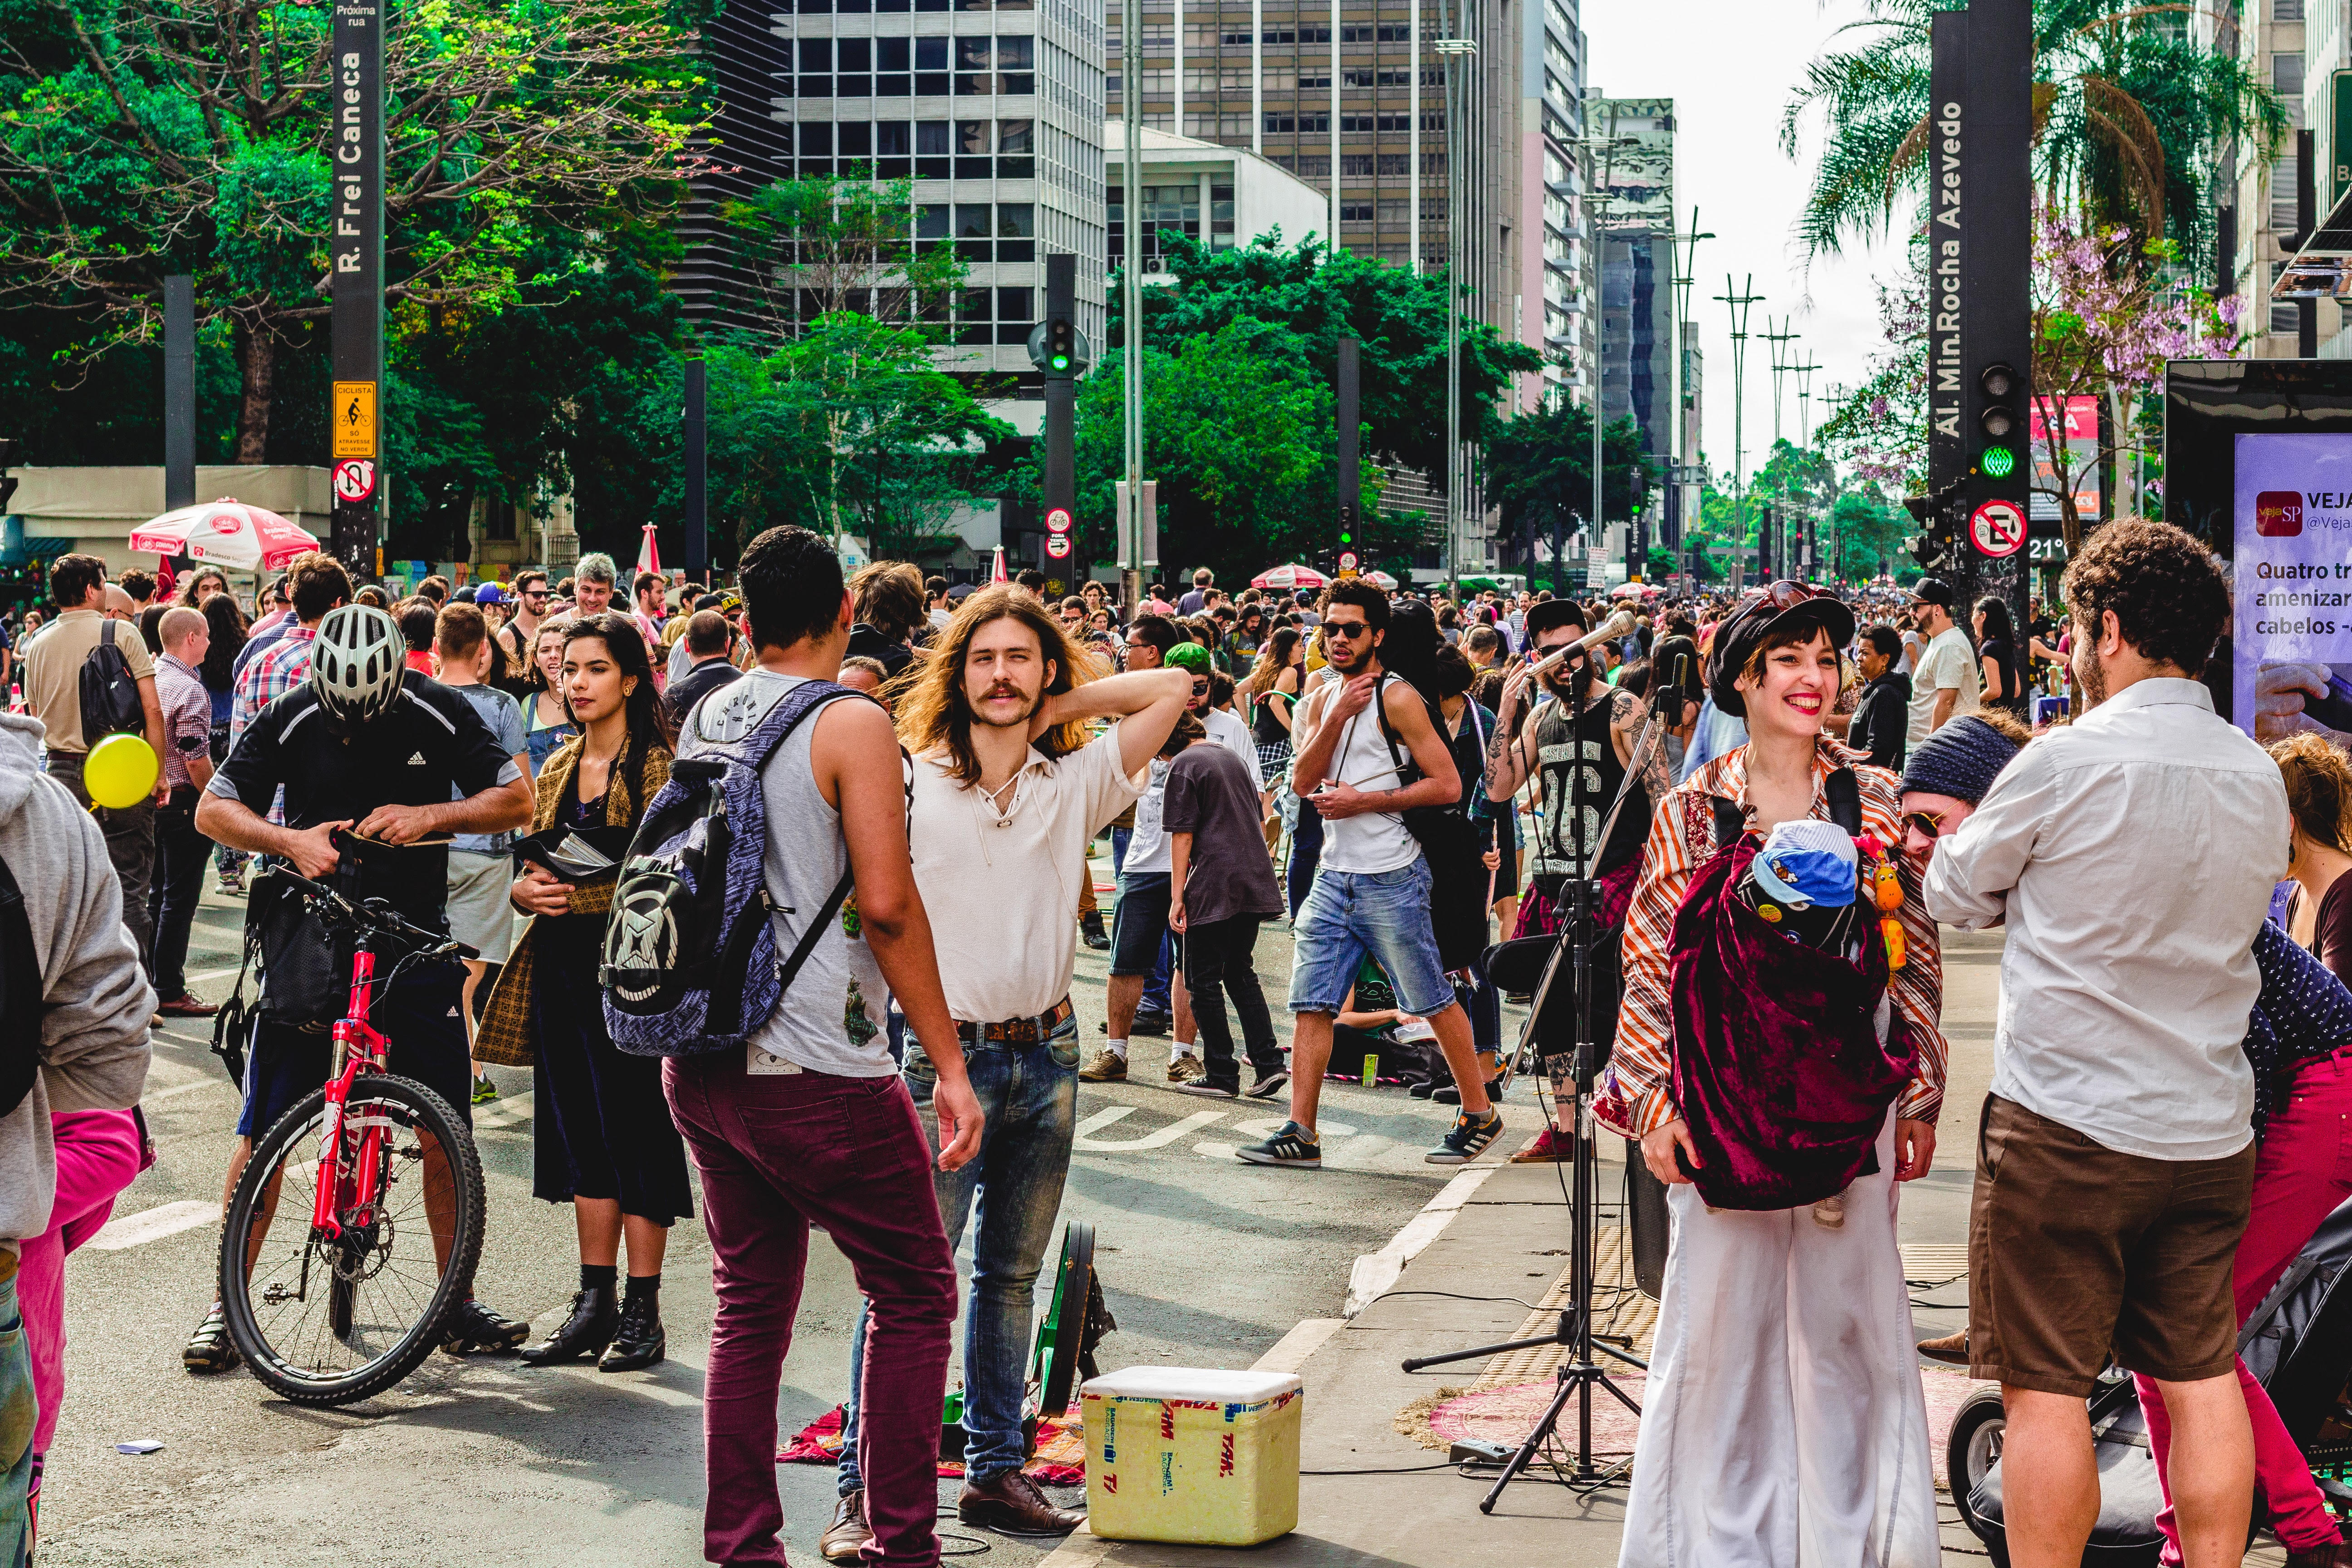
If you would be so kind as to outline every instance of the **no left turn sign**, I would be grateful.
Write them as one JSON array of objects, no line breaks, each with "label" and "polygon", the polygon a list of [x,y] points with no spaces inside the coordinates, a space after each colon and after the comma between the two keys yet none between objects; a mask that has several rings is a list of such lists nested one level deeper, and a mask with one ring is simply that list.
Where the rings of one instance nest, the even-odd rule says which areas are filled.
[{"label": "no left turn sign", "polygon": [[1976,510],[1970,520],[1971,539],[1978,551],[1990,557],[2005,557],[2018,552],[2025,542],[2027,529],[2025,515],[2020,507],[2007,500],[1995,500],[1984,503]]}]

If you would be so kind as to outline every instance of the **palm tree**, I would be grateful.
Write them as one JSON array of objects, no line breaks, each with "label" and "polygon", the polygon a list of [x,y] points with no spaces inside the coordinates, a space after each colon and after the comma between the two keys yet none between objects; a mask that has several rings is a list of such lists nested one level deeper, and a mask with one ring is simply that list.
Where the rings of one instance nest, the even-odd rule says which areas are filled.
[{"label": "palm tree", "polygon": [[[2051,203],[2093,226],[2123,226],[2143,242],[2171,240],[2185,258],[2205,256],[2213,243],[2205,193],[2219,142],[2248,139],[2267,160],[2290,128],[2285,106],[2239,58],[2201,46],[2189,34],[2195,6],[2186,4],[2130,5],[2116,0],[2033,0],[2035,174]],[[1898,195],[1924,193],[1929,167],[1929,20],[1939,0],[1871,0],[1870,16],[1840,30],[1856,40],[1813,61],[1784,112],[1780,141],[1791,157],[1800,153],[1801,121],[1818,108],[1825,127],[1824,144],[1798,232],[1811,254],[1837,251],[1848,238],[1868,238],[1890,226]]]}]

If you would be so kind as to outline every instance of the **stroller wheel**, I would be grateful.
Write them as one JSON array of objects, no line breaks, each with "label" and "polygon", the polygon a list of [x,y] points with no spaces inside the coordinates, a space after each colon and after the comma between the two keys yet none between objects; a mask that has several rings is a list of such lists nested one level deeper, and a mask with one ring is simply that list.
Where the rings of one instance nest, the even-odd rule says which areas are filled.
[{"label": "stroller wheel", "polygon": [[1948,1444],[1946,1467],[1953,1499],[1966,1527],[1980,1541],[1990,1539],[1990,1528],[1979,1520],[1971,1505],[1971,1496],[2001,1455],[2005,1418],[2000,1389],[1989,1385],[1971,1394],[1956,1413]]}]

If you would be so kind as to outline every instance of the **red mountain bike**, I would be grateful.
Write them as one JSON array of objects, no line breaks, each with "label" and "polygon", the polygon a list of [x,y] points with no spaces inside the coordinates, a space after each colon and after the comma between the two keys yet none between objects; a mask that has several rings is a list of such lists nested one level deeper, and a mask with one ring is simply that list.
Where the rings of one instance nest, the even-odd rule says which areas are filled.
[{"label": "red mountain bike", "polygon": [[290,1402],[333,1405],[369,1397],[406,1377],[440,1342],[444,1321],[469,1290],[483,1241],[486,1201],[482,1166],[467,1124],[445,1100],[418,1081],[384,1072],[386,1038],[368,1023],[379,955],[393,958],[383,986],[413,965],[475,956],[472,948],[404,921],[379,899],[358,903],[280,867],[316,919],[354,942],[347,1016],[332,1025],[332,1053],[326,1084],[287,1113],[257,1141],[229,1205],[220,1254],[221,1298],[231,1339],[260,1381]]}]

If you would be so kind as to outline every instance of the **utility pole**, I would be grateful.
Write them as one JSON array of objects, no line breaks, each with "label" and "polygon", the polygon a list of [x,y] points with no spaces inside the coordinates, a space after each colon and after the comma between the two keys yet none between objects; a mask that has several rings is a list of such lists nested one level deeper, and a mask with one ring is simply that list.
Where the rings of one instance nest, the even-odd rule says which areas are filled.
[{"label": "utility pole", "polygon": [[1686,474],[1700,454],[1688,450],[1683,405],[1687,395],[1688,347],[1685,341],[1691,326],[1691,293],[1696,282],[1695,263],[1696,243],[1715,236],[1698,231],[1698,210],[1694,204],[1688,231],[1670,230],[1673,299],[1674,410],[1673,467],[1668,493],[1669,546],[1675,556],[1677,574],[1686,571],[1685,539],[1697,516],[1697,497],[1686,484]]},{"label": "utility pole", "polygon": [[1141,243],[1140,204],[1142,199],[1140,144],[1142,0],[1123,0],[1122,107],[1124,145],[1122,307],[1125,476],[1119,521],[1119,560],[1122,570],[1122,598],[1131,614],[1141,605],[1145,570],[1143,510],[1146,494],[1143,484]]},{"label": "utility pole", "polygon": [[[1446,512],[1442,567],[1451,586],[1459,577],[1459,561],[1466,529],[1465,515],[1468,473],[1461,425],[1462,381],[1461,372],[1462,308],[1473,238],[1465,209],[1462,153],[1464,109],[1468,97],[1468,68],[1476,57],[1476,43],[1465,37],[1454,36],[1447,0],[1438,0],[1440,34],[1433,47],[1443,60],[1448,236],[1446,327]],[[1339,189],[1336,160],[1333,190]]]},{"label": "utility pole", "polygon": [[1746,544],[1746,525],[1744,481],[1744,360],[1750,306],[1765,298],[1752,290],[1752,272],[1736,292],[1730,275],[1727,272],[1727,293],[1714,298],[1727,304],[1731,319],[1730,346],[1735,414],[1735,567]]},{"label": "utility pole", "polygon": [[332,384],[329,426],[333,494],[331,544],[334,554],[362,582],[380,576],[379,413],[383,364],[383,24],[388,8],[369,0],[336,0],[331,25],[332,130],[326,143],[331,150],[330,230]]},{"label": "utility pole", "polygon": [[1772,385],[1774,447],[1782,439],[1782,395],[1783,376],[1790,366],[1786,345],[1798,340],[1802,335],[1790,330],[1792,317],[1783,317],[1779,331],[1772,331],[1771,320],[1768,315],[1765,331],[1758,335],[1773,345],[1769,351]]}]

